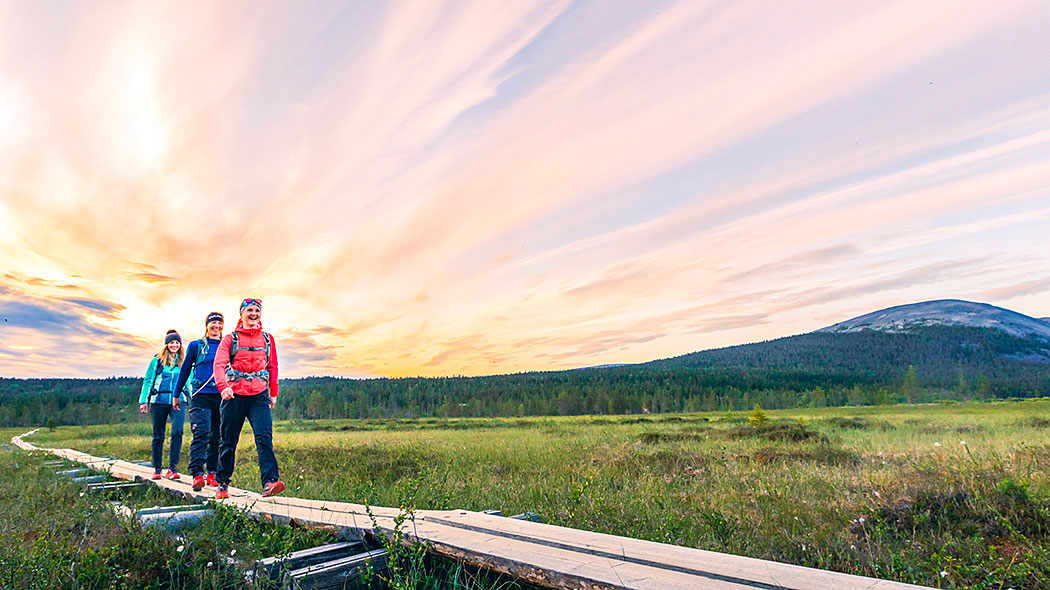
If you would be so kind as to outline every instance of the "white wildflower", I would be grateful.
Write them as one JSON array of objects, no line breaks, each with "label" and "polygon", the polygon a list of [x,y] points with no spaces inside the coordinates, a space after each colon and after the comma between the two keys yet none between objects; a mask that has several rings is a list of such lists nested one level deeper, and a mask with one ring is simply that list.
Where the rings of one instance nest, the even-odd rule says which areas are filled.
[{"label": "white wildflower", "polygon": [[880,497],[880,492],[876,491],[874,491],[874,496],[876,497]]},{"label": "white wildflower", "polygon": [[858,520],[860,524],[864,524],[865,520],[864,517],[860,517]]},{"label": "white wildflower", "polygon": [[83,497],[85,496],[85,492],[80,492],[79,495],[79,497]]},{"label": "white wildflower", "polygon": [[177,548],[177,552],[181,553],[182,552],[184,551],[185,547],[184,545],[179,545]]},{"label": "white wildflower", "polygon": [[886,461],[882,461],[882,464],[885,465],[888,463]]},{"label": "white wildflower", "polygon": [[966,441],[960,441],[959,445],[960,444],[962,446],[966,446]]},{"label": "white wildflower", "polygon": [[940,575],[942,578],[947,576],[948,574],[948,572],[944,570],[943,569],[940,573]]},{"label": "white wildflower", "polygon": [[230,553],[231,556],[234,556],[236,553],[236,549],[232,549]]},{"label": "white wildflower", "polygon": [[213,567],[213,562],[211,561],[209,561],[206,567],[209,568]]},{"label": "white wildflower", "polygon": [[851,550],[855,550],[858,548],[855,545],[851,544],[850,547]]},{"label": "white wildflower", "polygon": [[881,451],[879,451],[878,454],[879,456],[883,456],[884,453]]},{"label": "white wildflower", "polygon": [[936,442],[934,444],[935,447],[940,447],[942,443]]}]

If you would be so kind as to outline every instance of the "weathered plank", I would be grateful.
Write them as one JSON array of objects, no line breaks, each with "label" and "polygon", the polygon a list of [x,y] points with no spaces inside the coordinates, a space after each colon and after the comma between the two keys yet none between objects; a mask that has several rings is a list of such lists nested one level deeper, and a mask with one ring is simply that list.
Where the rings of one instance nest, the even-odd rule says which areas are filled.
[{"label": "weathered plank", "polygon": [[109,476],[104,474],[99,474],[97,475],[92,475],[81,477],[74,477],[72,481],[78,484],[92,484],[104,482],[109,479]]},{"label": "weathered plank", "polygon": [[104,482],[102,483],[98,483],[88,484],[85,489],[87,492],[99,492],[103,493],[112,492],[127,491],[133,489],[144,487],[146,484],[139,482],[126,482],[122,483]]},{"label": "weathered plank", "polygon": [[143,527],[158,527],[170,532],[191,528],[198,525],[202,519],[213,514],[214,510],[205,510],[183,511],[155,514],[139,515],[138,519],[142,524]]},{"label": "weathered plank", "polygon": [[301,590],[341,590],[352,586],[353,582],[361,577],[369,566],[377,573],[387,570],[388,553],[383,548],[290,571],[285,580],[285,587],[291,587]]},{"label": "weathered plank", "polygon": [[288,572],[331,561],[348,557],[365,551],[366,547],[362,542],[341,542],[340,543],[328,544],[291,553],[287,555],[271,557],[255,561],[253,568],[254,577],[264,576],[276,581],[280,578],[282,572]]}]

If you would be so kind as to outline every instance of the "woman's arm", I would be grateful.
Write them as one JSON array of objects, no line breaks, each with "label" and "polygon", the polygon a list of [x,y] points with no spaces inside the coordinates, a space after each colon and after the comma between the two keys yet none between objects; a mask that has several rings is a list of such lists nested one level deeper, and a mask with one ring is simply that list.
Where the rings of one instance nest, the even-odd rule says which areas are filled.
[{"label": "woman's arm", "polygon": [[146,374],[143,380],[139,401],[140,405],[148,402],[149,396],[156,374],[156,367],[159,359],[155,356],[151,360],[148,366]]},{"label": "woman's arm", "polygon": [[181,366],[175,389],[175,391],[182,392],[186,385],[195,368],[194,364],[198,355],[199,341],[194,340],[187,347],[185,357]]}]

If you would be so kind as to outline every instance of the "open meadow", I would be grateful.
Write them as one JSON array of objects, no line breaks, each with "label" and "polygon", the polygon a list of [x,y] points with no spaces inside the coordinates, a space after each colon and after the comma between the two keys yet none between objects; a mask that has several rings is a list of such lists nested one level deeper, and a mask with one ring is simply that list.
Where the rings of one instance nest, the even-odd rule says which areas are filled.
[{"label": "open meadow", "polygon": [[[275,441],[282,474],[291,495],[421,509],[502,509],[505,515],[530,511],[555,524],[936,587],[957,588],[1046,588],[1050,581],[1050,399],[1028,401],[636,416],[593,416],[554,418],[293,421],[276,424]],[[30,439],[36,444],[136,460],[149,458],[148,424],[45,429]],[[244,433],[233,485],[258,490],[258,471],[250,434]]]}]

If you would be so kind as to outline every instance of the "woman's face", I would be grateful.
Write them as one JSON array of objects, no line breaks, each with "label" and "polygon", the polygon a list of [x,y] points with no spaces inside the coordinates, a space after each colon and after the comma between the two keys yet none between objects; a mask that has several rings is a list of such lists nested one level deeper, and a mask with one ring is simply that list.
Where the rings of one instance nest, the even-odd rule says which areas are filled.
[{"label": "woman's face", "polygon": [[258,326],[261,321],[261,308],[256,305],[248,305],[240,312],[241,320],[244,326],[248,328],[254,328]]},{"label": "woman's face", "polygon": [[222,334],[224,322],[220,320],[213,320],[207,323],[206,330],[208,336],[214,339],[218,339]]},{"label": "woman's face", "polygon": [[178,352],[181,347],[181,342],[177,340],[173,340],[168,342],[166,346],[170,353],[175,354]]}]

